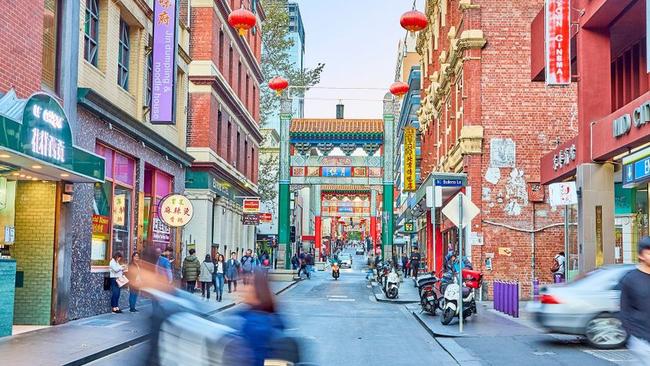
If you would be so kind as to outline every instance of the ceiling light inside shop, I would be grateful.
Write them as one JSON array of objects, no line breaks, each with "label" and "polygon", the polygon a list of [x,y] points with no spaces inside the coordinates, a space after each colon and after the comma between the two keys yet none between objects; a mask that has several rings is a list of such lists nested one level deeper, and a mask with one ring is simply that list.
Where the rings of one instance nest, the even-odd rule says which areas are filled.
[{"label": "ceiling light inside shop", "polygon": [[17,172],[15,172],[11,174],[14,176],[18,176],[21,174]]},{"label": "ceiling light inside shop", "polygon": [[32,177],[29,175],[26,176],[27,179],[31,179]]},{"label": "ceiling light inside shop", "polygon": [[32,168],[35,169],[40,169],[43,167],[39,165],[33,165]]},{"label": "ceiling light inside shop", "polygon": [[25,176],[25,174],[20,174],[19,177],[24,178]]},{"label": "ceiling light inside shop", "polygon": [[38,178],[33,177],[35,178],[31,178],[33,182],[34,181],[38,180]]},{"label": "ceiling light inside shop", "polygon": [[60,176],[63,177],[67,177],[70,175],[66,173],[61,173]]},{"label": "ceiling light inside shop", "polygon": [[7,154],[0,154],[0,158],[10,158],[11,156]]}]

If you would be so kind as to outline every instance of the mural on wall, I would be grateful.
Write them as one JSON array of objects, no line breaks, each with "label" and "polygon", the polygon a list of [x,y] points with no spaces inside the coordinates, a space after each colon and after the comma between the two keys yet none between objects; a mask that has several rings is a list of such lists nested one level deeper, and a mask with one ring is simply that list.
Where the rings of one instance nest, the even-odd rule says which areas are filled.
[{"label": "mural on wall", "polygon": [[509,138],[505,139],[499,138],[492,138],[490,141],[490,166],[494,168],[515,168],[515,154],[516,146],[514,141]]},{"label": "mural on wall", "polygon": [[504,211],[511,216],[517,216],[521,214],[522,207],[528,205],[528,192],[523,170],[515,168],[510,173],[510,175],[506,184],[506,193],[505,198],[507,201]]},{"label": "mural on wall", "polygon": [[499,181],[501,177],[501,173],[499,168],[495,167],[489,167],[486,172],[485,176],[485,180],[490,183],[496,185]]}]

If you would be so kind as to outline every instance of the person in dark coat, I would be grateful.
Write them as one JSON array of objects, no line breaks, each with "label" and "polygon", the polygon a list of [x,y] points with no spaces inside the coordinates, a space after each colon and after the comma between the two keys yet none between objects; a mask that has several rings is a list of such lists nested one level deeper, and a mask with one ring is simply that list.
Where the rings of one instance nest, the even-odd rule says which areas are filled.
[{"label": "person in dark coat", "polygon": [[407,253],[402,253],[401,259],[401,263],[402,271],[405,278],[409,277],[407,265],[409,260],[406,254]]},{"label": "person in dark coat", "polygon": [[414,247],[412,252],[411,254],[410,263],[410,267],[412,274],[413,277],[417,280],[418,276],[419,266],[421,260],[421,256],[417,247]]},{"label": "person in dark coat", "polygon": [[201,263],[195,255],[195,249],[189,249],[189,255],[183,260],[182,269],[182,273],[183,279],[186,283],[186,290],[191,293],[194,293],[196,286],[197,279],[201,271]]},{"label": "person in dark coat", "polygon": [[239,272],[240,267],[240,263],[237,259],[237,255],[236,252],[231,252],[231,258],[226,262],[225,271],[225,278],[228,285],[228,292],[231,293],[232,291],[232,287],[234,284],[234,291],[237,292],[237,283]]}]

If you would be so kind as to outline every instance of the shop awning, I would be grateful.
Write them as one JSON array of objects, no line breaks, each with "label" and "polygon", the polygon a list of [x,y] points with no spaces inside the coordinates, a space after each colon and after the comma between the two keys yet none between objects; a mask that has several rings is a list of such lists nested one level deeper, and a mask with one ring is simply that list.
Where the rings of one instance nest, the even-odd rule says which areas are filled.
[{"label": "shop awning", "polygon": [[53,98],[46,94],[38,93],[33,95],[27,100],[17,98],[12,90],[0,98],[0,162],[4,175],[14,177],[18,180],[28,178],[34,180],[63,180],[73,182],[104,182],[104,159],[92,153],[76,147],[72,143],[72,132],[64,112],[57,101]]}]

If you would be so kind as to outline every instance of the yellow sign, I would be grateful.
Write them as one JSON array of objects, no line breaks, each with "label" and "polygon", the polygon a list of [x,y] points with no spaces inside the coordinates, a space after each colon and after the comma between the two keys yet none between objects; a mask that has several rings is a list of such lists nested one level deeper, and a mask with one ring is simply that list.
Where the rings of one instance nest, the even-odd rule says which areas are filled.
[{"label": "yellow sign", "polygon": [[499,255],[510,256],[512,255],[512,249],[508,247],[499,247],[498,250]]},{"label": "yellow sign", "polygon": [[416,183],[416,129],[412,126],[408,126],[404,128],[404,159],[403,163],[404,169],[404,192],[413,192],[417,190]]},{"label": "yellow sign", "polygon": [[114,226],[125,226],[126,205],[126,194],[116,194],[113,198],[112,217]]}]

